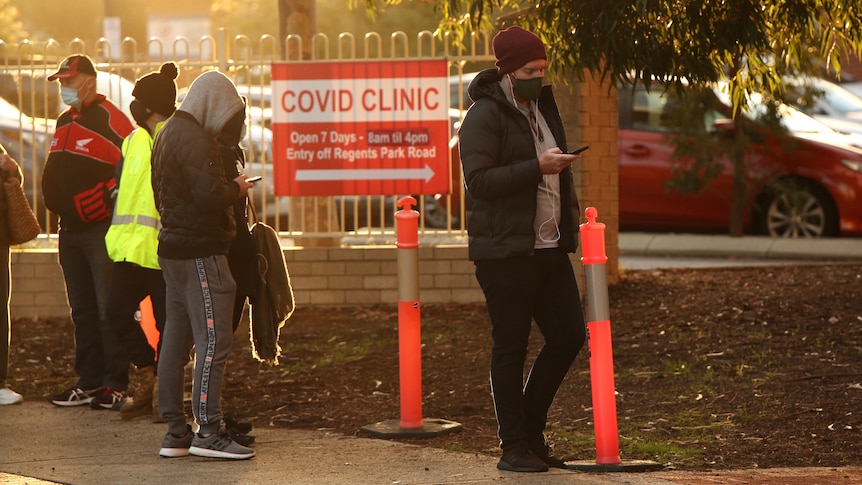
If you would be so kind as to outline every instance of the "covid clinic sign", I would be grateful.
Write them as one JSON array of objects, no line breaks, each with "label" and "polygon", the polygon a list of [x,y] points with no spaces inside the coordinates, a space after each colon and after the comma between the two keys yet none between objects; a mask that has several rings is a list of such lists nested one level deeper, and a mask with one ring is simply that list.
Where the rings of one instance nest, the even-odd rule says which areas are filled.
[{"label": "covid clinic sign", "polygon": [[280,63],[272,64],[273,157],[276,194],[293,196],[429,194],[450,193],[448,70],[446,60],[353,61]]}]

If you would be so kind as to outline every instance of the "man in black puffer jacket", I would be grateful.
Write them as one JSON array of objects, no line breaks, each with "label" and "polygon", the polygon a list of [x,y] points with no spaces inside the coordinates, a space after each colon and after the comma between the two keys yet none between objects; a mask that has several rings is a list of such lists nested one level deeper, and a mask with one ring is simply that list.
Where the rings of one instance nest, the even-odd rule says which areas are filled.
[{"label": "man in black puffer jacket", "polygon": [[[550,86],[541,86],[547,61],[543,42],[533,34],[516,26],[498,33],[493,42],[498,68],[480,72],[467,89],[474,102],[460,127],[460,152],[465,182],[469,256],[476,266],[476,277],[484,293],[492,327],[491,384],[503,456],[498,464],[498,469],[522,472],[548,471],[548,466],[564,467],[564,461],[551,455],[544,433],[549,408],[560,385],[585,340],[585,326],[578,287],[568,255],[577,249],[578,204],[573,192],[571,167],[578,156],[567,154],[563,126]],[[523,374],[533,318],[545,340],[525,383]]]},{"label": "man in black puffer jacket", "polygon": [[[236,233],[234,203],[245,196],[251,185],[243,173],[230,180],[226,178],[219,140],[224,139],[226,146],[238,142],[245,120],[244,102],[229,78],[217,71],[210,71],[200,75],[192,84],[181,106],[158,134],[152,156],[152,175],[154,194],[162,225],[159,235],[158,259],[164,275],[167,289],[166,322],[158,365],[159,409],[168,426],[160,452],[165,457],[192,455],[218,458],[245,459],[255,456],[254,450],[232,441],[223,423],[221,400],[225,363],[232,344],[233,331],[232,320],[236,288],[227,260],[230,245]],[[195,349],[195,367],[191,407],[200,430],[193,434],[187,421],[183,405],[183,368],[188,359],[188,339],[193,337]]]}]

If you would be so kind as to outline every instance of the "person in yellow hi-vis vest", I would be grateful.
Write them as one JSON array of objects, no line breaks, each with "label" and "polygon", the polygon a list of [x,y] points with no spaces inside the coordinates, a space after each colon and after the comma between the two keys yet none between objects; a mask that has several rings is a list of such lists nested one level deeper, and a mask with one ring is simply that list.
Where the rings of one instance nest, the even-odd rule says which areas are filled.
[{"label": "person in yellow hi-vis vest", "polygon": [[117,333],[119,341],[133,365],[129,388],[130,395],[119,409],[123,420],[151,413],[155,422],[161,420],[153,396],[156,383],[157,356],[136,316],[141,302],[149,295],[157,330],[161,333],[164,328],[166,288],[157,255],[158,233],[161,226],[160,217],[155,205],[151,180],[151,155],[155,136],[163,124],[175,112],[178,69],[174,61],[162,64],[160,71],[147,74],[137,80],[134,89],[130,109],[138,127],[123,141],[122,158],[117,171],[118,186],[111,225],[105,238],[109,256],[114,263],[112,284],[107,304],[106,317]]}]

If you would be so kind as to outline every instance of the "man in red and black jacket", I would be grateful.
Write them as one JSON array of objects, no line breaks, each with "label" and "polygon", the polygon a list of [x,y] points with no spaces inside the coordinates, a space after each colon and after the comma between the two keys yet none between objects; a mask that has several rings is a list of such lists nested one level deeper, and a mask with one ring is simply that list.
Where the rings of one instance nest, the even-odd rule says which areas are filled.
[{"label": "man in red and black jacket", "polygon": [[46,207],[59,216],[59,261],[62,267],[75,330],[75,370],[80,379],[70,387],[48,399],[57,406],[76,406],[89,404],[94,409],[120,409],[128,384],[128,360],[105,318],[105,310],[111,275],[112,262],[107,253],[104,237],[110,225],[112,212],[111,193],[116,185],[114,173],[121,156],[121,142],[133,129],[132,123],[118,108],[97,91],[95,67],[91,59],[84,55],[73,55],[62,61],[57,72],[48,77],[49,81],[60,80],[62,101],[70,107],[59,116],[49,155],[42,174],[42,191]]}]

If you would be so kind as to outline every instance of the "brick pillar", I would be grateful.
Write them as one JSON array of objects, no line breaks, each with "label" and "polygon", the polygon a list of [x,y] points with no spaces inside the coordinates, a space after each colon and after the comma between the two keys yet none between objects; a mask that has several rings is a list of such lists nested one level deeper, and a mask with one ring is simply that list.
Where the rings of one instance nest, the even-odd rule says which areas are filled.
[{"label": "brick pillar", "polygon": [[591,148],[584,154],[575,170],[575,185],[581,207],[580,222],[585,222],[583,210],[590,205],[597,208],[599,216],[598,220],[606,225],[607,278],[609,283],[619,282],[619,263],[618,166],[618,104],[617,91],[607,79],[603,84],[600,78],[585,71],[584,81],[570,80],[571,86],[558,85],[555,90],[561,114],[565,125],[568,144],[571,150],[587,143]]}]

